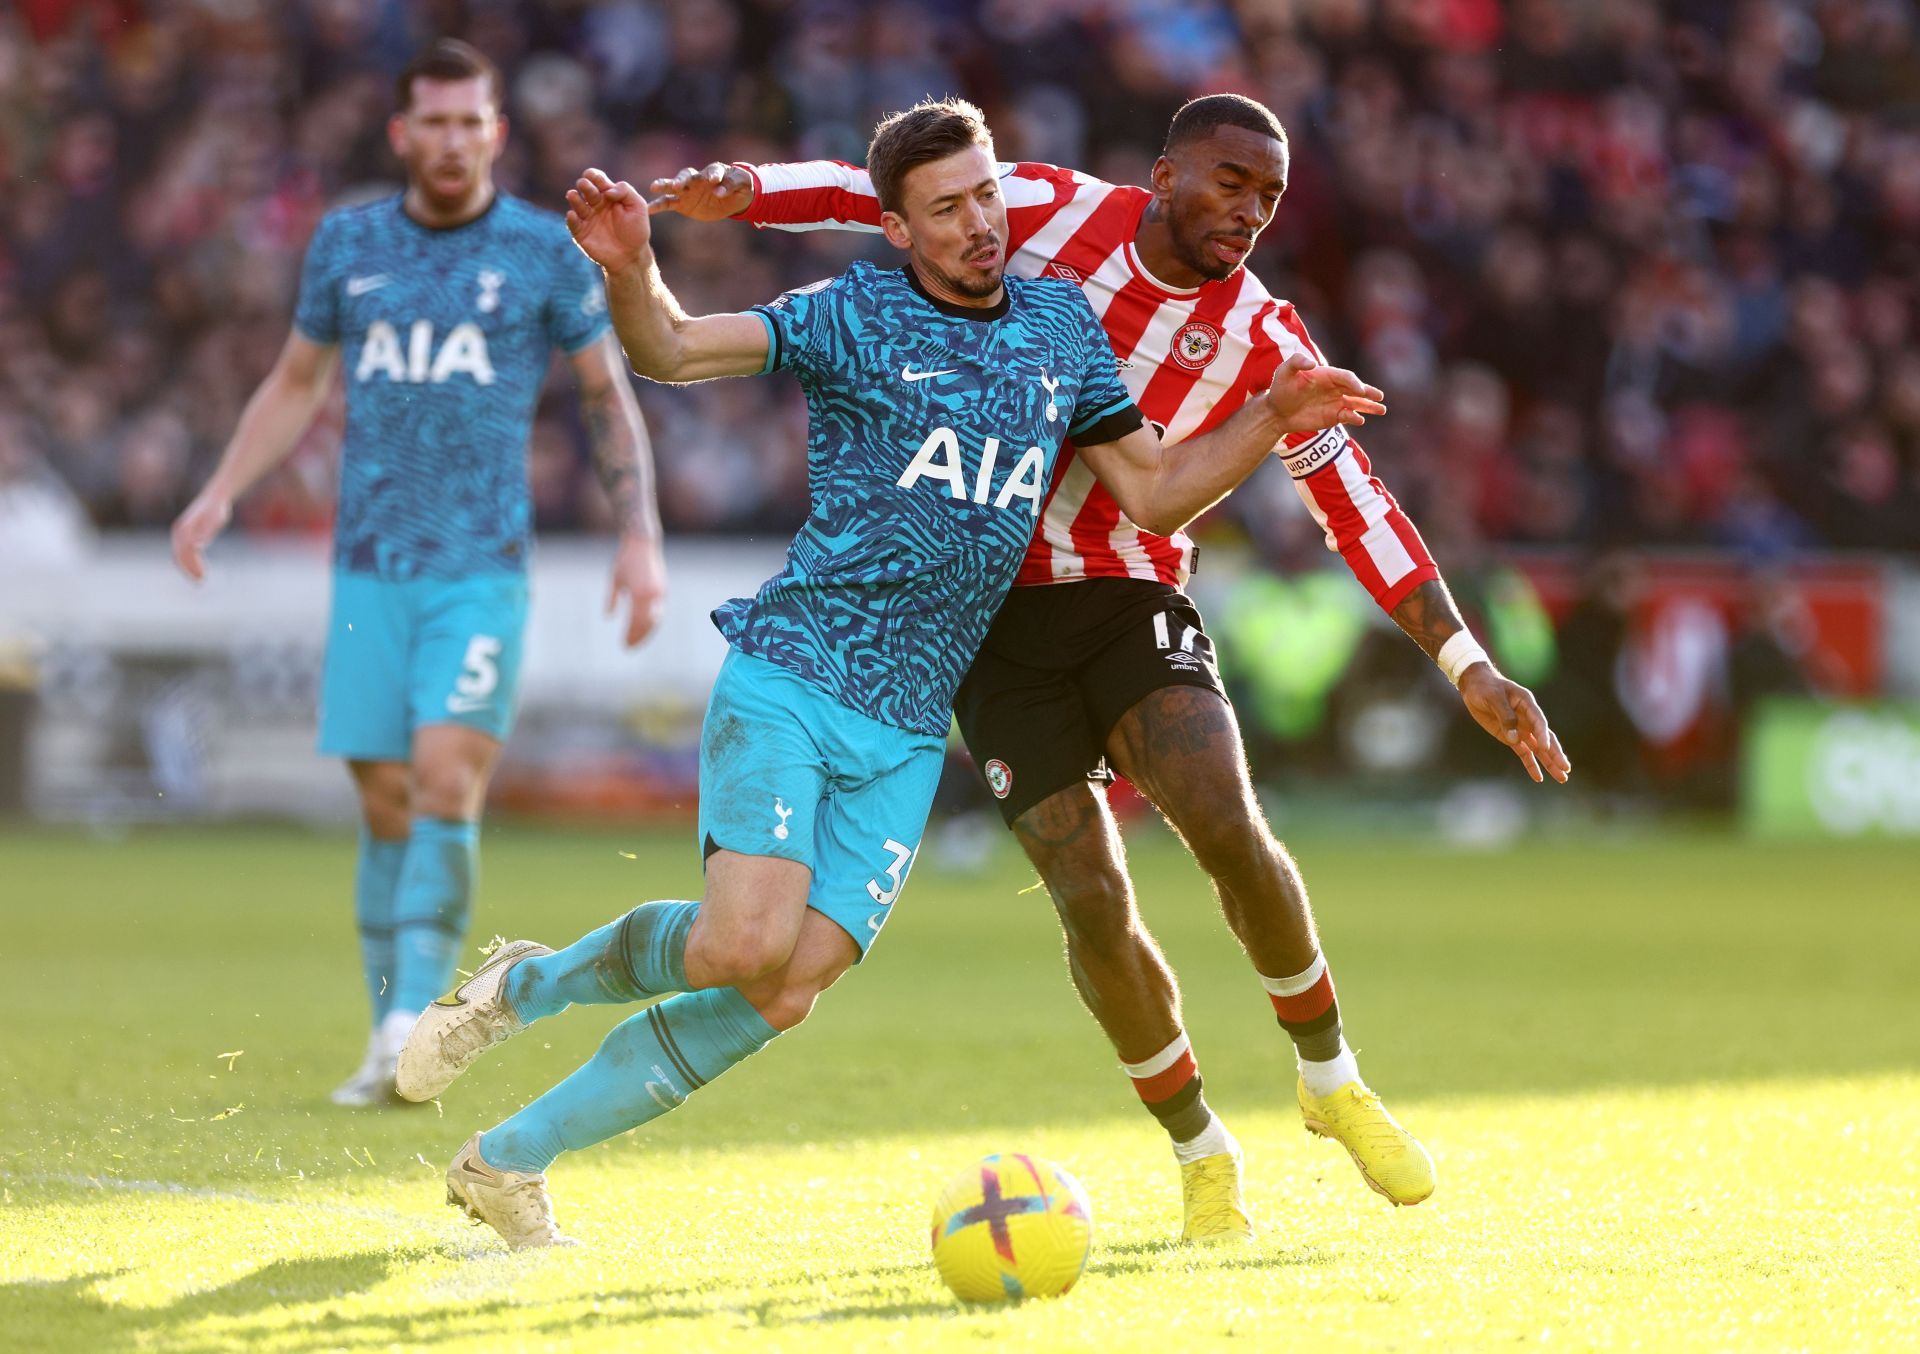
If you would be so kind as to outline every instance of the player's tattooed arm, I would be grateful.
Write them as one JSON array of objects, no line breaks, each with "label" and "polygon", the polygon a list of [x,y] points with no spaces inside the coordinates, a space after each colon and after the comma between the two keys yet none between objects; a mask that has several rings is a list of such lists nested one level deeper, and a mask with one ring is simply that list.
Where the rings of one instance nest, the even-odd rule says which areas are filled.
[{"label": "player's tattooed arm", "polygon": [[765,370],[770,342],[765,324],[752,313],[689,317],[662,279],[652,247],[649,215],[644,200],[630,183],[616,182],[599,169],[589,169],[569,192],[567,222],[577,246],[605,271],[610,318],[636,373],[660,382],[683,383],[722,377],[758,374]]},{"label": "player's tattooed arm", "polygon": [[653,458],[647,428],[613,339],[607,337],[583,349],[572,359],[594,468],[611,506],[621,535],[605,608],[614,615],[623,596],[629,600],[624,640],[628,647],[638,644],[654,627],[666,595],[666,577],[656,496]]},{"label": "player's tattooed arm", "polygon": [[[1548,776],[1565,783],[1571,770],[1570,762],[1532,692],[1501,674],[1489,659],[1473,663],[1460,676],[1458,688],[1467,710],[1488,734],[1510,748],[1536,783]],[[1394,622],[1432,659],[1438,661],[1441,649],[1454,636],[1468,628],[1443,580],[1433,579],[1417,585],[1390,613]]]},{"label": "player's tattooed arm", "polygon": [[1433,579],[1417,585],[1390,613],[1392,619],[1430,658],[1437,660],[1441,648],[1449,638],[1467,628],[1443,580]]}]

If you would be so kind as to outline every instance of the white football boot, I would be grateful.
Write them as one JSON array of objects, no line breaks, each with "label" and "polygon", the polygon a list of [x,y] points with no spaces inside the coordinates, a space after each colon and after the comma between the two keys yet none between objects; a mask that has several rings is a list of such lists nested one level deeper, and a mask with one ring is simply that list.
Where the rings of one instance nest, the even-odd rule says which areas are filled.
[{"label": "white football boot", "polygon": [[399,1054],[396,1071],[397,1094],[409,1101],[428,1101],[438,1096],[483,1052],[527,1028],[505,998],[505,974],[522,959],[554,952],[534,941],[520,940],[501,945],[469,978],[423,1011]]},{"label": "white football boot", "polygon": [[499,1170],[486,1163],[479,1153],[480,1133],[476,1132],[457,1153],[447,1173],[448,1203],[461,1209],[471,1220],[491,1226],[515,1250],[549,1247],[569,1247],[581,1244],[557,1230],[544,1174],[526,1174]]},{"label": "white football boot", "polygon": [[370,1033],[363,1061],[358,1070],[330,1094],[331,1101],[339,1106],[366,1107],[400,1103],[396,1091],[396,1071],[399,1054],[417,1017],[412,1012],[390,1012]]}]

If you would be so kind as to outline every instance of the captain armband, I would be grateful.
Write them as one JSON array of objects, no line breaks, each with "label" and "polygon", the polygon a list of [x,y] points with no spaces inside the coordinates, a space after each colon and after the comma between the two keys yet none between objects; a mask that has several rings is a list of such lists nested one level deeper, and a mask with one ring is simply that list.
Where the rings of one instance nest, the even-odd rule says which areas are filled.
[{"label": "captain armband", "polygon": [[1285,449],[1280,453],[1290,476],[1296,480],[1304,479],[1332,463],[1351,443],[1344,426],[1336,425],[1321,431],[1296,447]]}]

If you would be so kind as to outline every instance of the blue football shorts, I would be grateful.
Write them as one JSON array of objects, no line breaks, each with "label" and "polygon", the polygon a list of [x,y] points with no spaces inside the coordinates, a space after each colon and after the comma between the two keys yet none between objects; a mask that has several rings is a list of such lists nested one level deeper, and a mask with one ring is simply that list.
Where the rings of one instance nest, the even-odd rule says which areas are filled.
[{"label": "blue football shorts", "polygon": [[332,609],[321,682],[318,745],[323,754],[357,760],[409,761],[414,731],[430,724],[455,724],[471,727],[504,742],[512,729],[521,667],[528,598],[527,579],[517,574],[480,575],[459,579],[384,580],[373,575],[335,570]]},{"label": "blue football shorts", "polygon": [[945,740],[900,729],[856,712],[787,669],[730,648],[713,690],[701,735],[699,834],[705,854],[720,849],[797,861],[813,871],[807,904],[847,932],[865,955],[897,901],[917,853],[943,767]]}]

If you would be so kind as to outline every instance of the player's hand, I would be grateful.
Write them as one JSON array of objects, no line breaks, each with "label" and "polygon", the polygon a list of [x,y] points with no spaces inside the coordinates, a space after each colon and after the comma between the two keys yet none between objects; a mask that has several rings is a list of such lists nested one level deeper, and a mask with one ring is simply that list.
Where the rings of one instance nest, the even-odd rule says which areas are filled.
[{"label": "player's hand", "polygon": [[627,534],[622,536],[615,560],[605,614],[616,615],[622,595],[628,598],[629,610],[624,639],[625,648],[634,648],[655,628],[666,597],[666,570],[659,538]]},{"label": "player's hand", "polygon": [[1500,675],[1488,661],[1474,663],[1461,677],[1459,690],[1466,707],[1483,729],[1514,752],[1534,782],[1543,783],[1543,772],[1562,784],[1569,778],[1571,763],[1530,690]]},{"label": "player's hand", "polygon": [[626,271],[644,259],[650,248],[650,220],[646,204],[637,190],[625,181],[616,182],[598,168],[589,168],[566,195],[569,208],[566,220],[575,242],[588,257],[610,273]]},{"label": "player's hand", "polygon": [[1385,415],[1384,392],[1367,384],[1349,370],[1318,363],[1312,356],[1302,353],[1289,358],[1276,374],[1266,397],[1271,409],[1281,418],[1286,433],[1316,432],[1337,425],[1363,426],[1368,415]]},{"label": "player's hand", "polygon": [[203,490],[176,519],[171,528],[171,546],[176,565],[194,582],[203,581],[206,571],[204,551],[230,522],[232,502],[223,495]]},{"label": "player's hand", "polygon": [[715,161],[700,169],[684,168],[673,176],[653,180],[648,187],[649,199],[646,205],[650,212],[670,211],[701,222],[720,221],[737,215],[750,206],[754,198],[754,178],[745,170],[730,164]]}]

